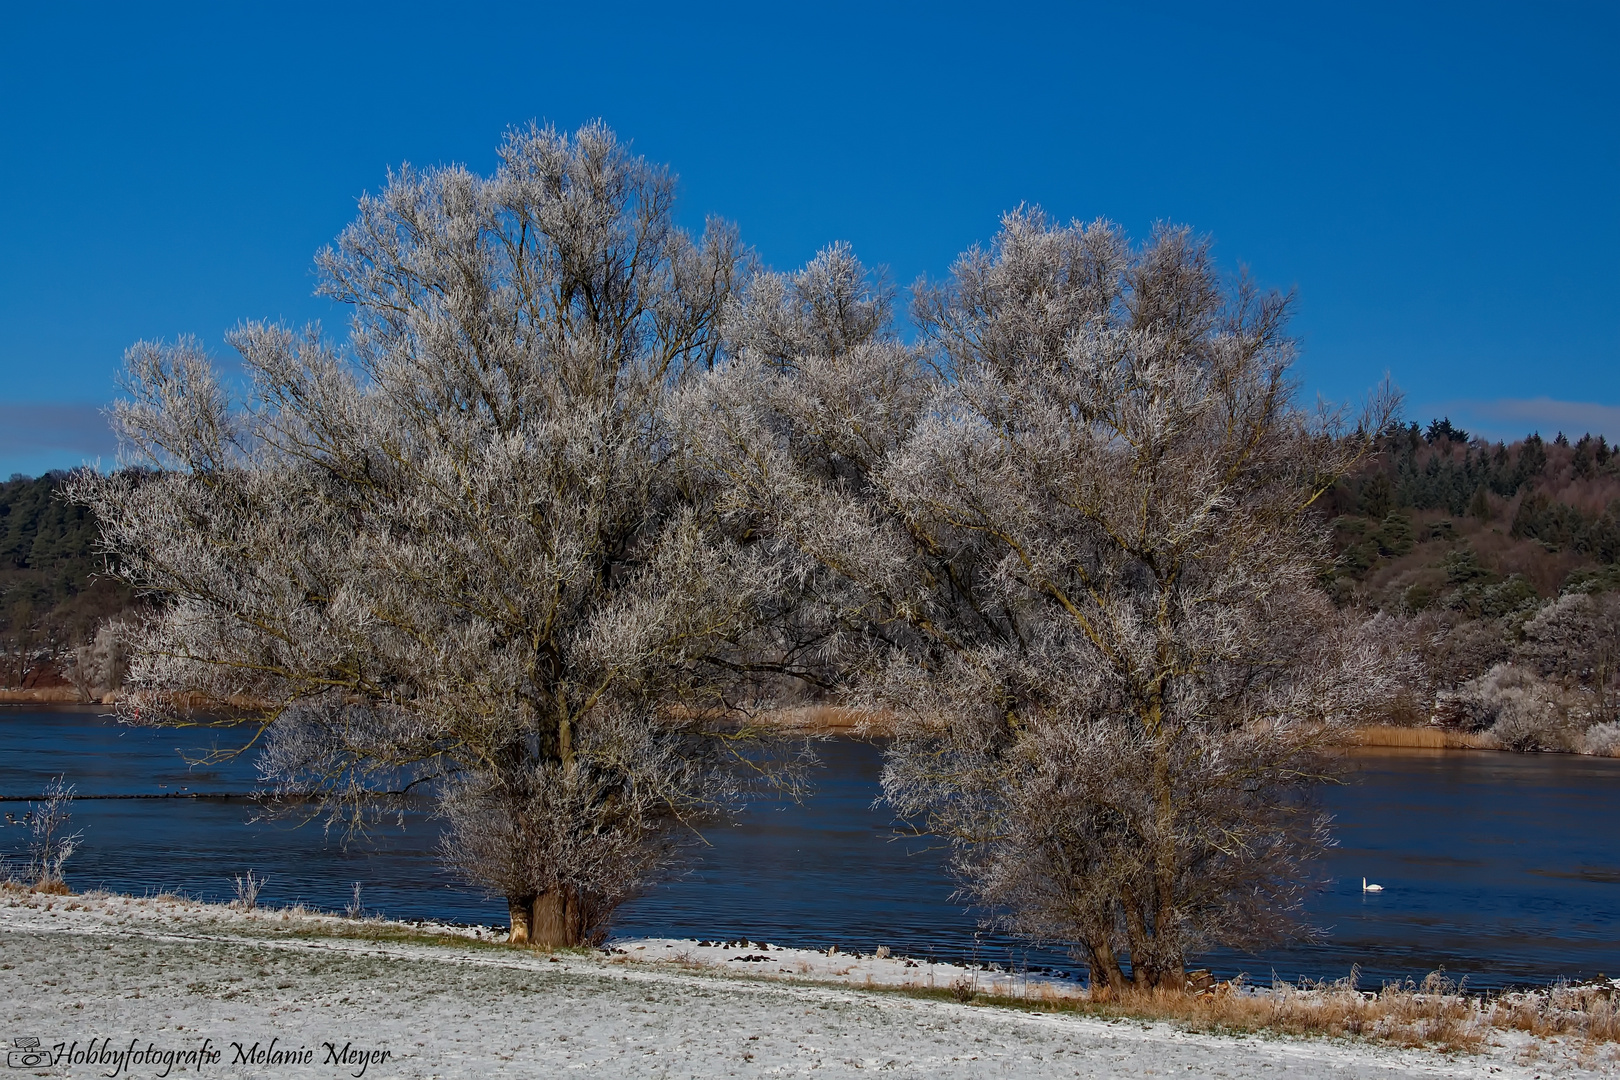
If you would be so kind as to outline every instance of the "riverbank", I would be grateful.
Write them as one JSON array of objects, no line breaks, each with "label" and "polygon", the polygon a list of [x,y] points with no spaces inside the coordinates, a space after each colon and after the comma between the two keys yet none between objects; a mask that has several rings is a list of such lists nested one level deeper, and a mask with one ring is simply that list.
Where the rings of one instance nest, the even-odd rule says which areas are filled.
[{"label": "riverbank", "polygon": [[[833,706],[803,706],[773,711],[761,718],[765,726],[782,731],[813,736],[850,737],[870,739],[892,738],[899,727],[893,714]],[[1501,741],[1488,732],[1469,732],[1454,728],[1376,724],[1352,728],[1345,740],[1352,747],[1411,749],[1506,750]]]},{"label": "riverbank", "polygon": [[[1321,942],[1268,949],[1263,958],[1221,949],[1199,961],[1225,980],[1245,972],[1253,979],[1343,976],[1359,964],[1365,986],[1416,978],[1440,966],[1479,991],[1620,973],[1620,932],[1613,895],[1620,857],[1620,761],[1574,755],[1367,747],[1348,755],[1346,782],[1320,791],[1341,841],[1313,871],[1327,886],[1310,899],[1306,919],[1332,932]],[[438,825],[422,809],[403,822],[387,821],[363,844],[349,844],[296,817],[264,819],[240,799],[192,798],[199,794],[250,791],[259,783],[250,758],[187,765],[235,736],[206,729],[133,728],[110,720],[101,706],[0,707],[0,795],[31,800],[57,775],[78,787],[71,829],[85,833],[65,872],[72,887],[141,895],[167,891],[214,900],[230,900],[232,878],[252,869],[270,881],[260,901],[342,910],[360,881],[368,909],[404,919],[429,918],[471,923],[504,919],[505,908],[443,874],[437,853]],[[733,825],[711,829],[670,879],[626,906],[617,924],[636,937],[700,938],[714,936],[869,953],[883,945],[898,953],[1074,971],[1075,964],[1059,949],[1033,947],[985,932],[952,896],[946,851],[927,839],[897,838],[892,814],[880,804],[881,746],[833,737],[814,745],[823,765],[809,775],[814,790],[804,801],[754,805]],[[0,854],[25,864],[27,831],[0,815]],[[1378,895],[1360,892],[1363,876],[1386,887]],[[24,819],[26,802],[6,802],[0,809]]]},{"label": "riverbank", "polygon": [[0,704],[82,704],[82,696],[73,686],[52,686],[29,688],[0,688]]},{"label": "riverbank", "polygon": [[[1489,731],[1468,732],[1458,729],[1427,726],[1411,727],[1388,725],[1370,725],[1352,730],[1349,741],[1353,747],[1404,749],[1486,750],[1523,753],[1575,753],[1575,750],[1511,750]],[[1615,746],[1606,753],[1587,748],[1580,751],[1580,756],[1620,758],[1620,746]]]},{"label": "riverbank", "polygon": [[[1184,1074],[1251,1077],[1330,1072],[1343,1077],[1615,1075],[1620,1065],[1613,1043],[1566,1032],[1478,1026],[1477,1039],[1459,1042],[1462,1021],[1412,994],[1413,1008],[1431,1009],[1430,1034],[1449,1024],[1451,1041],[1305,1036],[1255,1026],[1239,1008],[1210,1012],[1206,1021],[1095,1005],[1026,986],[1024,999],[976,991],[968,1004],[938,986],[882,987],[883,972],[918,975],[903,957],[821,955],[821,964],[761,944],[618,942],[612,950],[550,955],[496,944],[493,929],[356,920],[296,910],[241,911],[166,897],[41,896],[12,889],[0,893],[0,992],[10,1050],[25,1049],[17,1040],[36,1037],[42,1050],[99,1047],[86,1059],[42,1074],[84,1076],[108,1073],[107,1054],[150,1045],[157,1053],[220,1053],[217,1071],[226,1075],[422,1077],[550,1074],[585,1066],[604,1076],[851,1075],[876,1067],[907,1075],[1056,1077]],[[1284,996],[1241,995],[1248,1010],[1307,1005],[1331,1006],[1331,993],[1295,990]],[[138,1065],[123,1075],[156,1075],[162,1068]],[[781,964],[773,978],[759,970]]]},{"label": "riverbank", "polygon": [[[782,708],[757,717],[763,727],[792,735],[875,740],[893,738],[897,730],[896,718],[884,712],[823,705]],[[1346,740],[1353,748],[1507,750],[1490,732],[1466,732],[1459,729],[1424,726],[1369,725],[1353,729]],[[0,689],[0,704],[72,705],[85,704],[77,690],[69,685],[27,689]],[[187,707],[206,714],[211,704],[198,699],[181,703]],[[116,695],[108,694],[99,704],[116,705]],[[237,702],[236,707],[248,707],[253,703]],[[1618,749],[1610,756],[1620,757]]]}]

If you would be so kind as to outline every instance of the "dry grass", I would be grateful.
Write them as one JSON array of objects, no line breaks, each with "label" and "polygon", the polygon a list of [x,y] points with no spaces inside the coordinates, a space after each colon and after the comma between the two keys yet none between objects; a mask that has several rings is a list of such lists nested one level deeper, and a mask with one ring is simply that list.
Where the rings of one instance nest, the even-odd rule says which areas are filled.
[{"label": "dry grass", "polygon": [[1130,1013],[1143,1011],[1211,1031],[1262,1031],[1293,1036],[1361,1037],[1406,1047],[1430,1047],[1453,1053],[1477,1050],[1484,1040],[1486,1026],[1477,999],[1460,994],[1442,978],[1433,974],[1421,984],[1390,985],[1375,994],[1357,991],[1351,979],[1332,984],[1301,987],[1280,986],[1265,994],[1246,994],[1228,984],[1210,993],[1196,996],[1176,995],[1157,1001],[1127,1001],[1119,1004]]},{"label": "dry grass", "polygon": [[0,704],[71,704],[84,702],[83,696],[72,686],[49,687],[21,689],[17,688],[0,689]]},{"label": "dry grass", "polygon": [[58,879],[41,880],[31,883],[26,882],[8,869],[0,869],[0,892],[54,896],[70,896],[75,895],[65,881]]},{"label": "dry grass", "polygon": [[1405,727],[1389,725],[1371,725],[1356,730],[1352,735],[1353,745],[1364,747],[1439,749],[1502,749],[1496,739],[1487,733],[1472,733],[1432,727]]},{"label": "dry grass", "polygon": [[1620,996],[1612,982],[1608,984],[1558,984],[1543,990],[1507,995],[1493,1003],[1492,1024],[1497,1027],[1525,1032],[1539,1038],[1576,1035],[1592,1042],[1620,1043]]},{"label": "dry grass", "polygon": [[758,717],[763,725],[782,730],[820,735],[835,735],[869,737],[879,737],[893,734],[895,727],[895,717],[884,712],[823,705],[814,705],[775,710]]},{"label": "dry grass", "polygon": [[[898,719],[892,714],[877,710],[866,710],[824,705],[813,705],[781,709],[759,715],[757,719],[763,726],[805,734],[868,737],[884,737],[894,735]],[[1362,747],[1414,749],[1501,749],[1500,743],[1489,733],[1472,733],[1429,726],[1409,726],[1379,724],[1357,728],[1350,736],[1351,745]]]},{"label": "dry grass", "polygon": [[[1377,992],[1359,991],[1353,977],[1333,983],[1276,986],[1258,993],[1226,982],[1203,994],[1129,992],[1119,997],[1092,999],[1061,994],[1044,986],[1023,997],[980,993],[972,997],[976,1003],[1014,1008],[1078,1013],[1102,1018],[1171,1022],[1191,1030],[1212,1033],[1261,1033],[1299,1037],[1354,1037],[1409,1048],[1424,1047],[1450,1053],[1477,1052],[1492,1032],[1519,1031],[1538,1039],[1574,1037],[1591,1049],[1620,1043],[1620,1004],[1614,983],[1564,984],[1492,997],[1468,994],[1438,971],[1420,983],[1389,984]],[[961,998],[954,988],[927,992],[932,996]]]}]

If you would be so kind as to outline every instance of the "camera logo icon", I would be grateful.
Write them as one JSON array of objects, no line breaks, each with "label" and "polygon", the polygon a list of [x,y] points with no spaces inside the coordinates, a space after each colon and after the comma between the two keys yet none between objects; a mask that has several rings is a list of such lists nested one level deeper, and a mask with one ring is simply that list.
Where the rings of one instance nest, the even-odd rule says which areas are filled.
[{"label": "camera logo icon", "polygon": [[40,1045],[40,1039],[33,1037],[21,1037],[12,1040],[11,1047],[8,1051],[6,1065],[11,1068],[32,1068],[47,1067],[52,1064],[52,1055],[50,1050]]}]

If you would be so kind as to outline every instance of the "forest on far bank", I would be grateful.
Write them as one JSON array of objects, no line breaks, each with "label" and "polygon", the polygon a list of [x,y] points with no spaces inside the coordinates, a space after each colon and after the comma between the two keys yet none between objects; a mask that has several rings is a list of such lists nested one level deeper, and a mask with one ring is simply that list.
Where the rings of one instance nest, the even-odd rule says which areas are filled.
[{"label": "forest on far bank", "polygon": [[0,485],[0,688],[65,685],[65,667],[74,650],[94,639],[99,624],[129,608],[134,598],[126,585],[100,573],[105,562],[96,552],[98,529],[91,509],[70,503],[61,496],[66,472],[54,471],[36,479],[16,474]]},{"label": "forest on far bank", "polygon": [[1545,440],[1535,433],[1510,445],[1475,440],[1443,418],[1421,428],[1415,423],[1385,432],[1378,455],[1335,486],[1323,500],[1333,531],[1334,562],[1322,581],[1340,606],[1368,613],[1368,633],[1390,652],[1411,662],[1401,692],[1367,722],[1407,726],[1431,724],[1477,734],[1481,744],[1514,749],[1620,754],[1617,696],[1620,667],[1620,454],[1601,436]]},{"label": "forest on far bank", "polygon": [[1474,617],[1499,617],[1567,591],[1602,592],[1620,587],[1620,456],[1604,437],[1585,435],[1572,444],[1561,432],[1549,443],[1535,433],[1510,445],[1473,440],[1446,420],[1435,420],[1424,430],[1416,422],[1385,434],[1377,457],[1337,484],[1324,501],[1333,524],[1335,561],[1328,579],[1336,601],[1375,610],[1413,614],[1432,609],[1456,611]]},{"label": "forest on far bank", "polygon": [[[1611,683],[1616,679],[1614,607],[1620,590],[1620,452],[1602,436],[1544,439],[1536,433],[1510,444],[1473,439],[1446,418],[1423,427],[1414,422],[1385,432],[1378,455],[1334,486],[1320,502],[1332,532],[1332,562],[1322,568],[1322,584],[1342,608],[1364,611],[1387,646],[1418,658],[1408,690],[1369,722],[1492,730],[1517,749],[1579,749],[1581,730],[1612,718]],[[78,686],[87,698],[117,682],[117,643],[105,642],[93,657],[97,627],[137,602],[127,586],[105,574],[92,511],[62,498],[63,471],[35,478],[15,476],[0,485],[0,688]],[[1574,615],[1574,626],[1545,626],[1557,614]]]}]

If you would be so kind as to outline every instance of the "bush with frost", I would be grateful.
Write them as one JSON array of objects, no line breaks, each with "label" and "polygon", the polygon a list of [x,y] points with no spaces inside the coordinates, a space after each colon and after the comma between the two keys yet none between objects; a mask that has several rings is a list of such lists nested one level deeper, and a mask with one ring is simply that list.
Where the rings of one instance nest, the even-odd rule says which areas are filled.
[{"label": "bush with frost", "polygon": [[65,893],[69,891],[65,881],[64,868],[66,862],[78,848],[82,838],[82,832],[67,833],[72,816],[74,785],[64,784],[64,777],[55,777],[46,785],[43,799],[30,805],[26,819],[29,829],[26,876],[35,890],[50,893]]},{"label": "bush with frost", "polygon": [[98,701],[121,688],[128,671],[128,636],[130,631],[123,619],[113,619],[102,624],[91,643],[77,647],[69,659],[65,674],[85,700]]},{"label": "bush with frost", "polygon": [[1585,722],[1610,723],[1620,720],[1620,594],[1568,593],[1544,605],[1523,627],[1523,640],[1516,649],[1516,658],[1540,674],[1559,682],[1572,691],[1582,691],[1579,715]]},{"label": "bush with frost", "polygon": [[1620,757],[1620,721],[1593,725],[1583,734],[1581,748],[1583,753],[1598,756]]},{"label": "bush with frost", "polygon": [[1572,717],[1570,696],[1562,687],[1523,666],[1512,664],[1496,664],[1484,675],[1464,685],[1460,696],[1468,703],[1476,729],[1487,729],[1506,749],[1522,751],[1548,750],[1565,751],[1576,749],[1579,738],[1579,726]]}]

